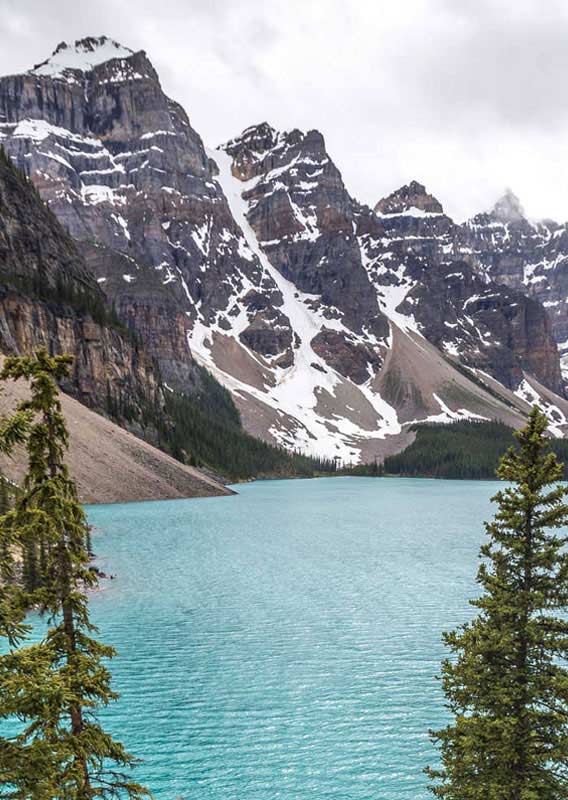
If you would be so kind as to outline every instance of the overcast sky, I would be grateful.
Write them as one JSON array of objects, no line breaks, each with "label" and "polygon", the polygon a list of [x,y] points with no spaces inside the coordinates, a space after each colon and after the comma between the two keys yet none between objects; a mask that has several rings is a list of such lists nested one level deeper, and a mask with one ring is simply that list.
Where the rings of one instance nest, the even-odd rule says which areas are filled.
[{"label": "overcast sky", "polygon": [[350,192],[369,205],[412,178],[423,182],[458,220],[489,207],[508,185],[519,195],[529,215],[568,220],[568,0],[113,0],[0,0],[0,74],[19,72],[46,58],[60,41],[105,34],[134,49],[145,49],[161,77],[165,91],[184,105],[194,126],[210,147],[232,137],[251,124],[267,120],[278,129],[319,128]]}]

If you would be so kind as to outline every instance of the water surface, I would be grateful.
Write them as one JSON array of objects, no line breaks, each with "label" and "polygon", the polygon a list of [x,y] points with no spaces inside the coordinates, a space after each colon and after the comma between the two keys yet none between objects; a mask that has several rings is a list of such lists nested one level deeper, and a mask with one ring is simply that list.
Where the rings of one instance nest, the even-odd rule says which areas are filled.
[{"label": "water surface", "polygon": [[90,507],[89,518],[96,527],[94,542],[102,569],[118,576],[92,598],[92,611],[104,639],[120,649],[113,666],[114,684],[123,698],[105,713],[105,722],[144,763],[135,774],[154,791],[157,800],[312,800],[415,799],[427,796],[422,768],[436,758],[426,732],[445,721],[443,702],[435,677],[443,651],[440,635],[472,614],[466,600],[474,594],[477,554],[496,483],[394,479],[339,478],[314,480],[262,482],[240,486],[236,497]]}]

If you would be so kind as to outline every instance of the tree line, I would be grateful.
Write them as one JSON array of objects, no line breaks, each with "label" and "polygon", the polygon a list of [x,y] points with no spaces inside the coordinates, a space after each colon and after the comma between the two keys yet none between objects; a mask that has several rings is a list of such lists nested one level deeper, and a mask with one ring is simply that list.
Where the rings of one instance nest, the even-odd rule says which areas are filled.
[{"label": "tree line", "polygon": [[[446,424],[419,424],[410,429],[415,433],[415,441],[400,453],[386,458],[379,473],[408,477],[428,477],[458,479],[493,479],[501,458],[516,440],[513,429],[501,423],[493,421],[457,421]],[[550,439],[550,447],[564,463],[568,458],[568,441],[561,439]],[[376,474],[376,466],[372,464],[360,468],[362,474]],[[564,468],[564,477],[568,476]]]}]

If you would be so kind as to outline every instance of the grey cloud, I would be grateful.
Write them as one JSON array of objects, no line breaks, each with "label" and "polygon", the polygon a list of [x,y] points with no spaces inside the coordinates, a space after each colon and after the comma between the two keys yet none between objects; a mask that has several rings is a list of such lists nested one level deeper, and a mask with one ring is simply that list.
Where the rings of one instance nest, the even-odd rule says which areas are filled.
[{"label": "grey cloud", "polygon": [[320,128],[351,192],[369,204],[413,177],[425,182],[451,212],[461,218],[491,204],[506,185],[512,186],[531,214],[568,219],[568,105],[564,100],[564,85],[568,67],[568,4],[561,0],[406,0],[403,4],[385,0],[162,0],[100,0],[96,3],[79,0],[0,0],[0,73],[23,71],[48,56],[59,41],[106,33],[134,49],[145,49],[159,72],[165,90],[184,105],[195,127],[211,146],[224,141],[251,124],[266,119],[279,128]]},{"label": "grey cloud", "polygon": [[[501,2],[443,1],[434,5],[433,24],[428,36],[416,37],[411,60],[401,52],[392,54],[391,63],[407,93],[422,111],[448,124],[467,120],[474,124],[495,123],[536,128],[565,125],[568,113],[568,106],[562,102],[568,65],[568,7],[563,2]],[[445,18],[443,25],[435,24],[440,15]]]}]

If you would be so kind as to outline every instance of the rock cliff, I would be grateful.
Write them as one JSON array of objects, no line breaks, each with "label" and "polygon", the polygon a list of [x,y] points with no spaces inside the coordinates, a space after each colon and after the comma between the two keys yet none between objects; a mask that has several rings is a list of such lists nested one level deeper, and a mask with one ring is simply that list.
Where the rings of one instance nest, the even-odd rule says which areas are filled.
[{"label": "rock cliff", "polygon": [[41,200],[33,186],[23,178],[4,156],[0,156],[0,347],[3,353],[25,353],[44,345],[51,353],[70,353],[74,355],[73,376],[65,388],[85,404],[113,414],[138,427],[143,416],[160,403],[160,391],[154,364],[127,334],[106,304],[105,297],[70,236],[64,231],[54,215]]},{"label": "rock cliff", "polygon": [[528,219],[519,201],[509,189],[491,211],[477,215],[463,225],[462,237],[472,251],[479,266],[480,273],[485,279],[498,281],[535,299],[545,308],[550,319],[553,335],[560,351],[564,382],[568,379],[568,272],[568,226],[550,220],[534,221]]},{"label": "rock cliff", "polygon": [[[262,278],[257,261],[247,249],[214,176],[216,169],[183,109],[163,93],[156,73],[143,51],[135,53],[103,37],[84,39],[72,46],[61,44],[49,59],[23,75],[5,77],[0,80],[0,140],[13,160],[30,178],[69,233],[79,242],[85,259],[125,325],[137,333],[149,353],[157,357],[164,380],[175,389],[190,390],[195,376],[186,337],[196,323],[231,325],[225,314],[232,310],[235,291],[244,299],[251,289],[259,288]],[[253,344],[258,340],[259,311],[238,306],[254,323],[248,339]],[[276,290],[264,280],[263,293]]]}]

